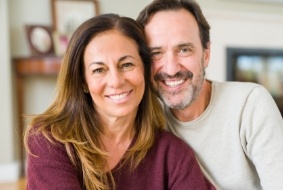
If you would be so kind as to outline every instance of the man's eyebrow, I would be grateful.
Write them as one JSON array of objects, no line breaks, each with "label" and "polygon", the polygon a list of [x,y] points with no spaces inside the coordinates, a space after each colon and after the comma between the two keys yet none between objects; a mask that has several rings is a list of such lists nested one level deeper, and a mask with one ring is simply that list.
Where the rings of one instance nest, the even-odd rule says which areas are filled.
[{"label": "man's eyebrow", "polygon": [[150,51],[163,49],[160,47],[150,47],[150,49],[149,47]]},{"label": "man's eyebrow", "polygon": [[[188,46],[189,47],[193,47],[194,49],[195,45],[194,44],[189,42],[190,43],[181,43],[176,45],[175,47],[179,48]],[[149,48],[150,50],[151,51],[163,49],[162,48],[161,46],[156,46],[158,47],[151,47]]]},{"label": "man's eyebrow", "polygon": [[180,43],[182,44],[178,44],[177,47],[183,47],[187,46],[191,47],[195,47],[193,43]]}]

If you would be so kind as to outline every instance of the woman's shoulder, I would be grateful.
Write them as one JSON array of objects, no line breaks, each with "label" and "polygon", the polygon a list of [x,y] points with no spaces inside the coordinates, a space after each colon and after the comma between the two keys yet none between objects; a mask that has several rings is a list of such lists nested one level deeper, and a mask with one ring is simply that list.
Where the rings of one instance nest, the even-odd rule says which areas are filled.
[{"label": "woman's shoulder", "polygon": [[171,141],[174,143],[178,143],[176,144],[180,143],[182,144],[184,143],[185,145],[185,142],[181,139],[172,133],[168,131],[164,130],[161,130],[157,132],[156,133],[155,135],[157,140],[161,142],[170,143],[171,145]]},{"label": "woman's shoulder", "polygon": [[67,150],[65,144],[58,141],[52,136],[50,132],[44,133],[40,130],[41,131],[34,131],[30,132],[28,136],[28,140],[29,152],[27,156],[27,173],[28,179],[27,183],[29,188],[27,189],[60,189],[64,186],[64,189],[81,189],[83,182],[83,177],[81,170],[76,167],[72,162],[68,155]]},{"label": "woman's shoulder", "polygon": [[28,135],[27,140],[27,145],[29,150],[29,154],[30,154],[36,157],[43,157],[47,156],[50,157],[59,156],[63,156],[65,157],[67,155],[66,150],[64,144],[63,144],[58,141],[51,135],[50,131],[46,131],[44,132],[40,130],[38,130],[39,128],[37,127],[33,127],[35,128],[31,129]]},{"label": "woman's shoulder", "polygon": [[165,149],[168,151],[179,152],[181,151],[186,153],[193,154],[193,151],[191,147],[185,142],[181,139],[170,132],[163,130],[165,131],[160,131],[156,133],[155,146],[156,146],[160,148]]},{"label": "woman's shoulder", "polygon": [[203,175],[199,166],[192,148],[182,140],[173,134],[167,131],[157,132],[156,136],[155,149],[152,154],[151,157],[152,160],[157,160],[155,163],[161,167],[165,167],[166,173],[168,173],[168,184],[173,184],[171,189],[207,189],[210,187],[210,183],[206,181]]}]

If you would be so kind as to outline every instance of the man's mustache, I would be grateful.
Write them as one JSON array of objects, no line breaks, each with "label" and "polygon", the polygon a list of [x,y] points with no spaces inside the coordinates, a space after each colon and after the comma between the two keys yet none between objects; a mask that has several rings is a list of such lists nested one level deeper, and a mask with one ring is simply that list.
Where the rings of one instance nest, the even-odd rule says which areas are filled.
[{"label": "man's mustache", "polygon": [[189,71],[185,71],[187,72],[178,72],[174,75],[173,76],[166,74],[168,73],[162,72],[158,73],[153,77],[155,81],[161,80],[172,79],[180,79],[185,78],[192,79],[193,77],[193,73]]}]

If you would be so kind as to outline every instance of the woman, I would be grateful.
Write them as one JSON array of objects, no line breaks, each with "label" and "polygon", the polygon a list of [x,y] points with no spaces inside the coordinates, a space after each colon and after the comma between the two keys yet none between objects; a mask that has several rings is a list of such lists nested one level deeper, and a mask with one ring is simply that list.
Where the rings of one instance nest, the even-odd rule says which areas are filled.
[{"label": "woman", "polygon": [[107,14],[95,17],[85,22],[76,30],[71,39],[61,67],[57,86],[58,94],[53,104],[42,114],[33,119],[25,135],[25,143],[28,150],[27,189],[107,189],[155,189],[207,189],[212,187],[204,178],[190,148],[180,140],[172,135],[163,131],[164,119],[158,102],[150,87],[150,64],[151,60],[142,30],[133,19],[112,14]]}]

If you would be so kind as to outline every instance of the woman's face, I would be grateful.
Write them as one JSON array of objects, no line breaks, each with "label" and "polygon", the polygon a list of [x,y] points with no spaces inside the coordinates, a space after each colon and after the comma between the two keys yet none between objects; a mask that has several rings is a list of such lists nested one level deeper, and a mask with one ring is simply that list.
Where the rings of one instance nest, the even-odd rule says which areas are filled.
[{"label": "woman's face", "polygon": [[85,50],[84,57],[85,78],[87,87],[93,100],[94,107],[103,118],[118,118],[126,116],[136,117],[137,110],[143,96],[145,87],[143,63],[139,55],[137,46],[135,42],[129,38],[125,37],[123,34],[116,30],[111,30],[99,34],[94,37],[87,46]]}]

